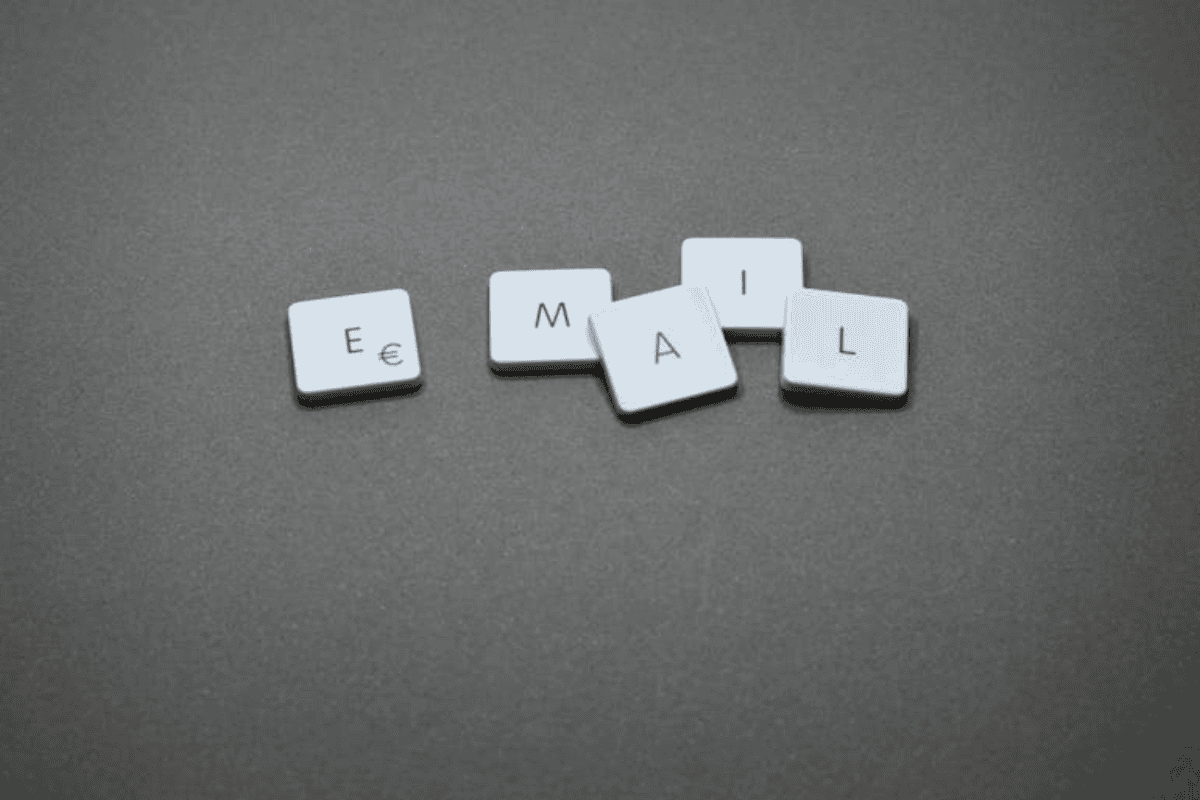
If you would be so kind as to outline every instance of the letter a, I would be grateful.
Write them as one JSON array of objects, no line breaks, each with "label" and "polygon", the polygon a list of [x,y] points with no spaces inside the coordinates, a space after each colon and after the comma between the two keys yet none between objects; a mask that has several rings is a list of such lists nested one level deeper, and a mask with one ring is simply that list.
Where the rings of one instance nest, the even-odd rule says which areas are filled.
[{"label": "letter a", "polygon": [[[662,332],[658,332],[656,336],[656,346],[655,363],[658,364],[660,356],[664,356],[670,354],[674,354],[678,359],[682,356],[677,352],[669,341]],[[664,351],[661,348],[660,342],[665,342],[668,349]]]},{"label": "letter a", "polygon": [[569,317],[566,310],[565,302],[560,302],[557,307],[552,319],[549,312],[544,303],[539,303],[537,314],[535,321],[535,328],[539,327],[542,314],[544,313],[551,327],[555,327],[560,311],[562,314],[567,327],[570,327]]}]

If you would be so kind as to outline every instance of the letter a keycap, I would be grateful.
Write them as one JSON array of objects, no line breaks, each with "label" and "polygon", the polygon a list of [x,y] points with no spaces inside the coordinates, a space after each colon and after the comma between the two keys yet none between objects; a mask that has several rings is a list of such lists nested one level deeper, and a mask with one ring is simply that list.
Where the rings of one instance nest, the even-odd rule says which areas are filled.
[{"label": "letter a keycap", "polygon": [[589,327],[601,357],[610,391],[618,413],[626,415],[736,387],[738,378],[708,291],[701,287],[677,286],[618,301],[607,310],[591,314]]},{"label": "letter a keycap", "polygon": [[612,285],[610,273],[603,268],[501,271],[492,274],[489,281],[489,364],[497,372],[530,369],[550,371],[596,364],[598,356],[587,335],[588,314],[607,308],[612,303]]},{"label": "letter a keycap", "polygon": [[403,289],[388,290],[296,302],[288,308],[288,320],[297,393],[304,399],[316,399],[379,389],[418,387],[422,378],[410,298]]}]

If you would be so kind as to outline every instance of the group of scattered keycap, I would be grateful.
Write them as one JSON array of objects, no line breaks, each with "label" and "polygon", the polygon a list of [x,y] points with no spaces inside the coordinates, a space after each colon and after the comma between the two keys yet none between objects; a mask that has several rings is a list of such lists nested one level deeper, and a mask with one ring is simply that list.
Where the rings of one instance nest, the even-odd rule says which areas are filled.
[{"label": "group of scattered keycap", "polygon": [[[498,271],[489,280],[489,363],[496,373],[571,370],[601,364],[618,414],[631,415],[735,389],[738,378],[724,334],[780,335],[782,347],[781,385],[786,391],[807,389],[898,399],[907,393],[908,307],[902,300],[804,288],[802,243],[792,238],[690,238],[682,243],[680,285],[614,301],[610,272],[599,268]],[[296,389],[300,399],[353,398],[357,393],[419,387],[422,377],[410,297],[402,288],[293,303],[288,312]]]}]

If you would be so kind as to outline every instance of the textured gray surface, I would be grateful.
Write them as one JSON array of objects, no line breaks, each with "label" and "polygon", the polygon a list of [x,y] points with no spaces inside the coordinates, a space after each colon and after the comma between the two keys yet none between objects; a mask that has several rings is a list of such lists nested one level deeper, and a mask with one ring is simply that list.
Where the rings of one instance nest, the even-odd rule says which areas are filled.
[{"label": "textured gray surface", "polygon": [[[0,332],[4,336],[0,524],[0,784],[11,796],[130,797],[1158,797],[1176,760],[1200,743],[1196,619],[1200,611],[1198,358],[1198,26],[1194,4],[724,3],[188,4],[9,7],[0,24]],[[809,286],[904,298],[920,326],[912,398],[903,411],[808,411],[780,401],[778,344],[735,345],[743,390],[733,401],[633,427],[621,424],[597,378],[498,379],[486,369],[486,283],[494,269],[596,265],[611,270],[619,298],[677,283],[680,244],[688,236],[797,236],[805,245]],[[399,286],[412,294],[427,384],[413,397],[309,411],[292,399],[284,320],[291,301]]]}]

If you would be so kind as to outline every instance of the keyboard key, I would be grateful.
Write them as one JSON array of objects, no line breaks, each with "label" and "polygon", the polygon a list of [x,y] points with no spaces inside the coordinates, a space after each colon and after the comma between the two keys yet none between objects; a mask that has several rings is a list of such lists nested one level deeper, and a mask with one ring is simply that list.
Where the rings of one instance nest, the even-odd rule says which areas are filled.
[{"label": "keyboard key", "polygon": [[619,414],[630,414],[736,387],[738,378],[708,291],[701,287],[677,286],[618,301],[607,310],[589,316],[589,328],[603,363],[610,391]]},{"label": "keyboard key", "polygon": [[823,389],[889,397],[900,397],[907,393],[909,308],[902,300],[800,288],[789,295],[786,306],[786,318],[782,338],[782,385],[785,390]]},{"label": "keyboard key", "polygon": [[414,387],[420,384],[422,377],[409,294],[401,289],[379,291],[297,302],[288,307],[288,317],[296,384],[299,393],[306,398],[333,396],[367,390]]},{"label": "keyboard key", "polygon": [[547,369],[579,367],[597,363],[599,358],[587,334],[587,316],[611,306],[613,295],[611,276],[605,268],[501,271],[492,274],[489,281],[489,359],[492,370]]},{"label": "keyboard key", "polygon": [[784,302],[790,291],[803,286],[803,252],[801,243],[793,238],[688,238],[683,243],[681,253],[681,285],[707,287],[714,302],[723,329],[734,333],[761,334],[777,333],[782,329]]}]

